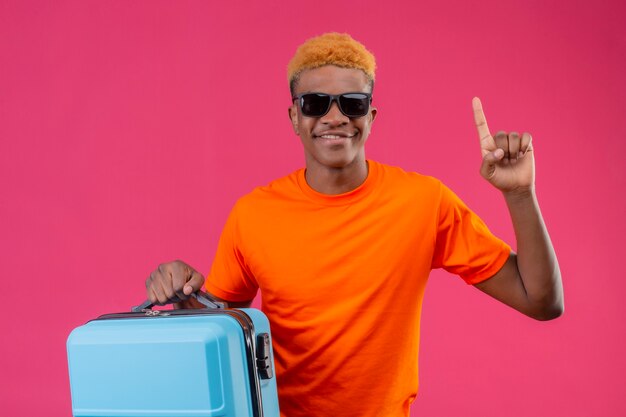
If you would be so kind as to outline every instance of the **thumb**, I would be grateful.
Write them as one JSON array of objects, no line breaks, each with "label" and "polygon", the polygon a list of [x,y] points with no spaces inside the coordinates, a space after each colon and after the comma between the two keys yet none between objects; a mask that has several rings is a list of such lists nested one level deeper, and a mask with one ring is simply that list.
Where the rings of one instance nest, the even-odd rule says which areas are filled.
[{"label": "thumb", "polygon": [[484,178],[489,180],[493,175],[495,171],[496,165],[504,156],[504,151],[499,148],[494,151],[487,153],[483,158],[483,160],[480,171],[481,174]]},{"label": "thumb", "polygon": [[184,284],[183,291],[185,295],[189,295],[200,290],[205,280],[203,276],[199,273],[197,271],[193,271],[192,275],[188,281]]}]

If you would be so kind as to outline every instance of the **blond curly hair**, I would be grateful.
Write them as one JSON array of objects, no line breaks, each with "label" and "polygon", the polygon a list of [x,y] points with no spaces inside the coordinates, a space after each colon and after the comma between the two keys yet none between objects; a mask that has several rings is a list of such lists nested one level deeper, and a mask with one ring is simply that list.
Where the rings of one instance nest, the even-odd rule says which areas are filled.
[{"label": "blond curly hair", "polygon": [[297,48],[296,52],[290,61],[287,68],[287,72],[290,89],[293,94],[300,74],[305,70],[312,69],[327,65],[333,65],[344,68],[352,68],[361,70],[369,77],[372,87],[375,79],[375,74],[376,64],[374,55],[369,51],[360,43],[352,38],[349,34],[332,32],[309,39]]}]

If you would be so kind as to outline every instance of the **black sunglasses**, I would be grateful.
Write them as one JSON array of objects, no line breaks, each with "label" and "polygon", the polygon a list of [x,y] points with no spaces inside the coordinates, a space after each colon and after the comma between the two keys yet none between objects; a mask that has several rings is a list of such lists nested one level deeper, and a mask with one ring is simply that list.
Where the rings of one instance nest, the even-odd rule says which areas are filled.
[{"label": "black sunglasses", "polygon": [[310,117],[321,117],[327,114],[333,102],[336,101],[341,113],[348,117],[353,118],[365,116],[369,110],[369,106],[372,100],[371,94],[359,92],[352,92],[338,95],[332,95],[321,93],[307,93],[298,95],[292,98],[293,101],[297,100],[303,115]]}]

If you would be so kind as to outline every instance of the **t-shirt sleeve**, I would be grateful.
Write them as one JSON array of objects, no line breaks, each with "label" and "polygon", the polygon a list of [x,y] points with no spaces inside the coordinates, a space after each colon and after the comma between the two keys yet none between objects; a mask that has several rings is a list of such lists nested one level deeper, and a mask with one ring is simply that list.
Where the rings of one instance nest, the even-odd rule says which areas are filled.
[{"label": "t-shirt sleeve", "polygon": [[432,268],[443,268],[449,272],[459,275],[469,284],[475,284],[490,278],[497,273],[507,260],[511,252],[510,246],[492,234],[483,221],[462,202],[449,188],[441,183],[440,201],[435,249]]},{"label": "t-shirt sleeve", "polygon": [[255,297],[258,290],[258,285],[249,268],[244,257],[241,245],[242,241],[240,237],[240,220],[238,217],[238,208],[236,204],[228,218],[220,238],[216,254],[209,274],[205,284],[207,291],[227,301],[235,302],[252,300]]}]

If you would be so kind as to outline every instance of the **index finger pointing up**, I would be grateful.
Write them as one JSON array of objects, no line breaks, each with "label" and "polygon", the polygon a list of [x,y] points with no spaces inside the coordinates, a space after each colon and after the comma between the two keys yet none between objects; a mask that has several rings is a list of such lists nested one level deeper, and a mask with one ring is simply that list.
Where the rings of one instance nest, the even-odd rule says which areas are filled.
[{"label": "index finger pointing up", "polygon": [[496,150],[496,145],[494,140],[490,133],[484,113],[480,99],[478,97],[474,97],[472,102],[474,117],[475,122],[479,138],[480,138],[481,149],[483,157],[488,153]]}]

